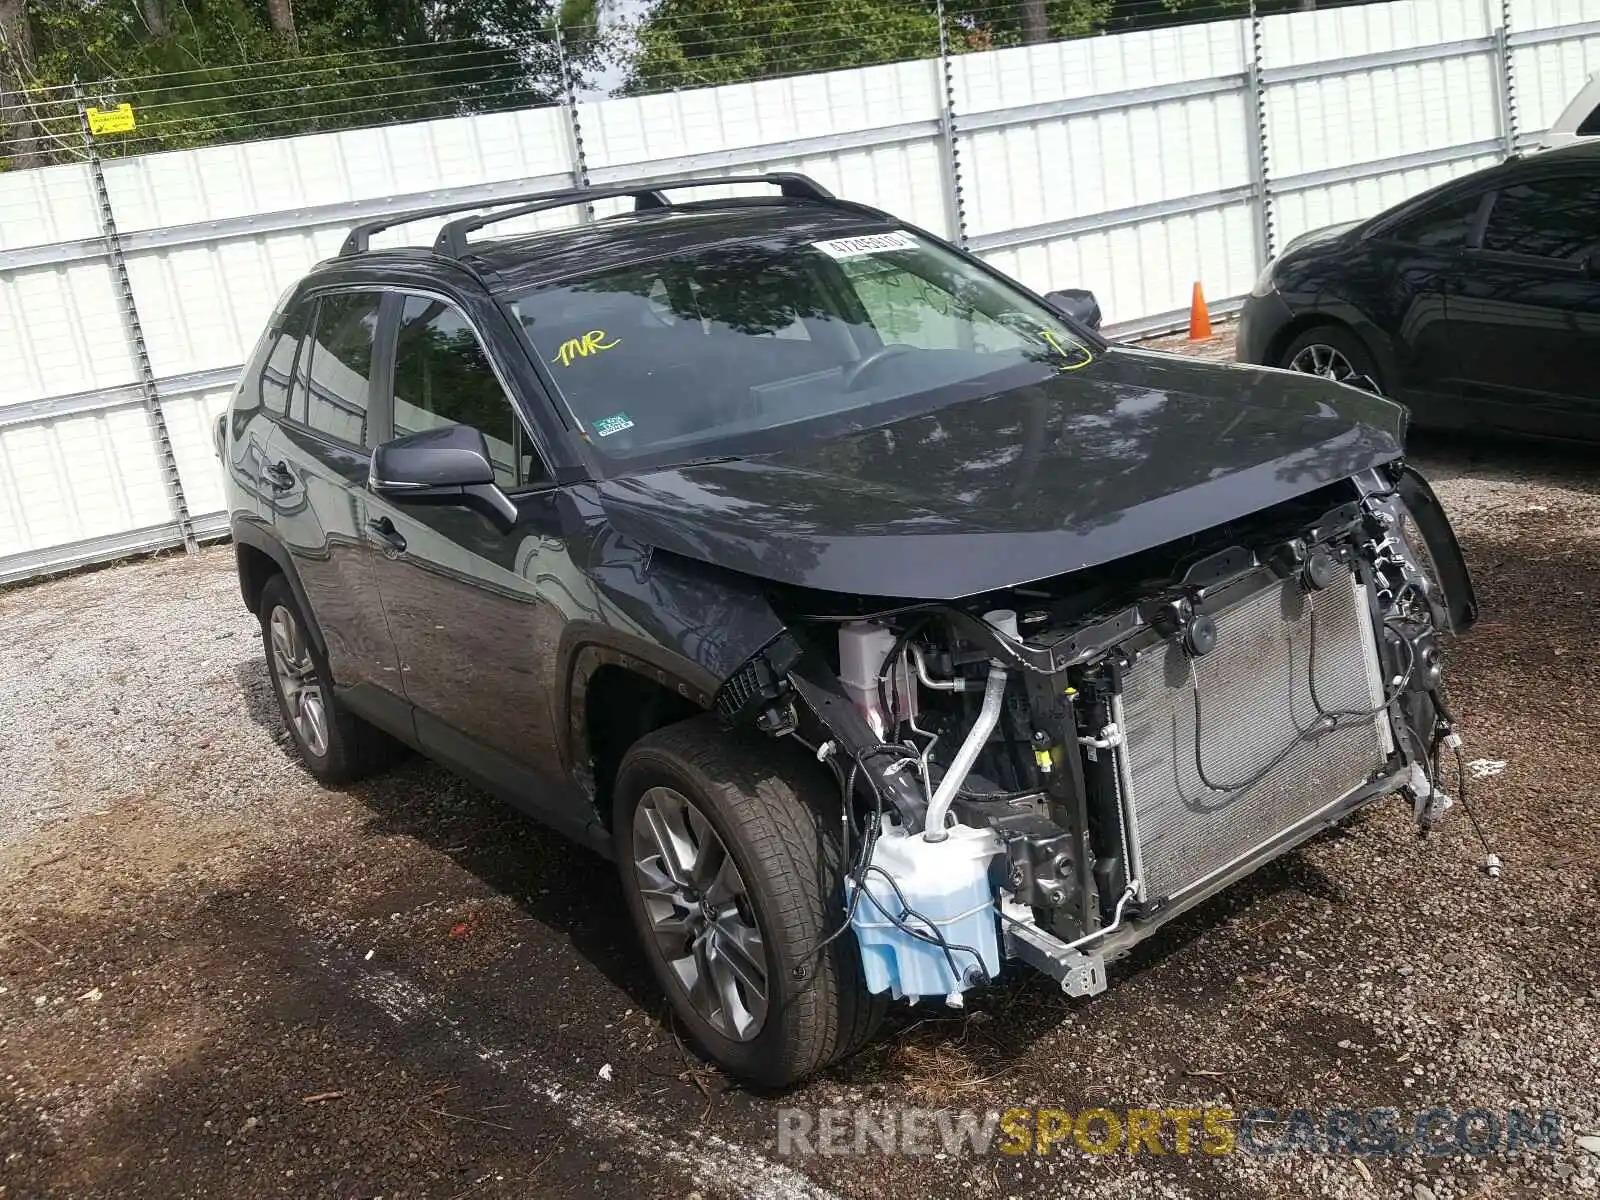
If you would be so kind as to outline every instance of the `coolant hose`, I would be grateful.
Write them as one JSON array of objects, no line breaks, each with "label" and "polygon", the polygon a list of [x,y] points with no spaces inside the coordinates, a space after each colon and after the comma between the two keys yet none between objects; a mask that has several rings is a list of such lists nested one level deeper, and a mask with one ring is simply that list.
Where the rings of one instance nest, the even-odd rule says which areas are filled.
[{"label": "coolant hose", "polygon": [[991,661],[980,712],[974,724],[953,759],[935,792],[926,815],[923,839],[930,842],[944,841],[948,836],[945,827],[945,821],[953,800],[969,774],[974,763],[997,726],[1002,711],[1008,671],[1001,663]]}]

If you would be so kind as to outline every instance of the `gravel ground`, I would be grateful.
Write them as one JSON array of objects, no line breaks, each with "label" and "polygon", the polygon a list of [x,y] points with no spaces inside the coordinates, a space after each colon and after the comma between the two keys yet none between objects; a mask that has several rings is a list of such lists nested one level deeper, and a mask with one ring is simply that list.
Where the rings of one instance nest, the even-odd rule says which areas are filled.
[{"label": "gravel ground", "polygon": [[[1450,508],[1478,581],[1485,618],[1450,654],[1452,692],[1477,771],[1471,798],[1506,873],[1492,881],[1460,808],[1436,836],[1419,841],[1399,801],[1386,801],[1231,889],[1113,967],[1110,989],[1090,1002],[1068,1001],[1037,976],[1010,978],[967,1009],[902,1011],[873,1047],[806,1086],[781,1097],[742,1090],[685,1052],[652,988],[605,865],[419,760],[348,791],[324,791],[292,763],[269,691],[256,629],[239,604],[229,549],[143,561],[0,594],[0,1196],[680,1196],[1529,1197],[1596,1194],[1600,1133],[1599,791],[1595,779],[1600,651],[1594,632],[1600,574],[1600,484],[1578,454],[1423,443],[1417,456]],[[1480,1158],[1124,1155],[778,1157],[778,1109],[893,1105],[959,1109],[1199,1106],[1557,1108],[1565,1121],[1562,1148]]]}]

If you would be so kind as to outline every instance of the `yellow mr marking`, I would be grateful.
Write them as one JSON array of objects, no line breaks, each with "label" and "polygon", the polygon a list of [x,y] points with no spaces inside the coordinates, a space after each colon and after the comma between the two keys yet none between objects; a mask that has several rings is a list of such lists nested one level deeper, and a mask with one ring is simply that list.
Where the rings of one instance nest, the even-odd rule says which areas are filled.
[{"label": "yellow mr marking", "polygon": [[1074,358],[1073,350],[1081,357],[1081,361],[1061,365],[1060,370],[1075,370],[1087,365],[1092,359],[1092,355],[1083,347],[1073,343],[1071,351],[1064,347],[1053,332],[1042,328],[1039,335],[1059,354],[1065,358]]},{"label": "yellow mr marking", "polygon": [[569,367],[576,359],[588,357],[599,352],[613,348],[620,343],[621,338],[606,339],[607,335],[602,329],[586,332],[581,338],[568,339],[560,347],[558,354],[550,361],[557,362],[564,367]]}]

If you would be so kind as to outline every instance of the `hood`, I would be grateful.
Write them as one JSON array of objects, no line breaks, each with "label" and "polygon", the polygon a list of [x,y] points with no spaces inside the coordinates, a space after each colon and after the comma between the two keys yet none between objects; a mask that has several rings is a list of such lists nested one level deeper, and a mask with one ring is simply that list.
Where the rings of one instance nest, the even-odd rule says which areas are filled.
[{"label": "hood", "polygon": [[663,469],[609,479],[599,485],[600,505],[618,532],[677,554],[768,580],[824,590],[893,598],[954,599],[1094,566],[1239,518],[1399,456],[1405,411],[1391,402],[1307,375],[1114,348],[1086,367],[1032,384],[828,439],[807,441],[776,453]]},{"label": "hood", "polygon": [[1294,251],[1317,245],[1324,244],[1338,239],[1365,223],[1361,219],[1323,227],[1303,233],[1292,239],[1285,245],[1280,253],[1280,257]]}]

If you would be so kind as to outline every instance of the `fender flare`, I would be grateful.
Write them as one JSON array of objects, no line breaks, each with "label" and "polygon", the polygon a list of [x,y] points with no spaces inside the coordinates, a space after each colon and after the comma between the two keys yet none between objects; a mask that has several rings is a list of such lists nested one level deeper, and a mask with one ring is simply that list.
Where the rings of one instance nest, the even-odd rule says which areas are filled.
[{"label": "fender flare", "polygon": [[1398,495],[1411,514],[1441,576],[1440,580],[1453,633],[1462,634],[1477,621],[1479,610],[1475,590],[1465,558],[1442,505],[1425,477],[1412,466],[1406,465],[1401,468],[1396,484]]},{"label": "fender flare", "polygon": [[589,745],[587,694],[590,678],[603,666],[618,666],[653,682],[709,711],[721,682],[707,669],[668,649],[596,622],[574,621],[563,632],[557,655],[557,679],[562,681],[554,697],[553,727],[561,732],[558,749],[563,771],[583,776],[584,748]]},{"label": "fender flare", "polygon": [[[324,663],[327,661],[327,644],[291,555],[269,526],[259,520],[235,514],[230,523],[237,556],[238,547],[247,546],[267,556],[276,566],[287,582],[303,617],[308,633]],[[248,598],[242,561],[238,567],[241,594],[248,605]]]}]

